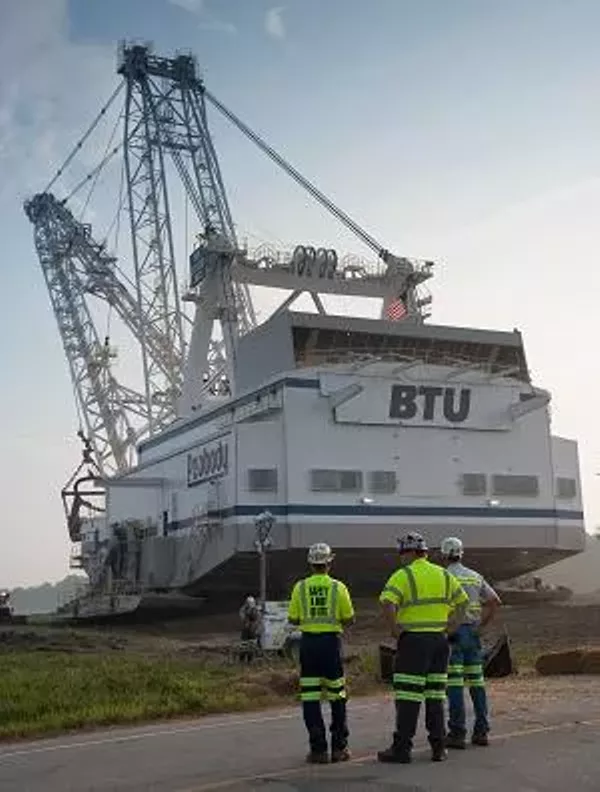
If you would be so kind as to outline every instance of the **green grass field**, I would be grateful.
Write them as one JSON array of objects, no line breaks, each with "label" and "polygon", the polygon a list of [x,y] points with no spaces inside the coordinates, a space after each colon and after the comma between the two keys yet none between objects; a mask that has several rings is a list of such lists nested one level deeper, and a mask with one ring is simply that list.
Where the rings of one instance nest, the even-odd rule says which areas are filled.
[{"label": "green grass field", "polygon": [[[39,735],[91,726],[131,723],[155,719],[261,709],[269,706],[292,704],[296,701],[297,673],[292,662],[280,660],[260,661],[248,667],[217,657],[179,657],[172,654],[142,653],[125,649],[100,652],[89,646],[83,651],[47,649],[12,649],[0,651],[0,739]],[[349,686],[356,696],[377,689],[376,657],[367,654],[354,657],[348,667]]]},{"label": "green grass field", "polygon": [[195,715],[258,708],[275,702],[277,698],[267,687],[252,682],[249,674],[230,667],[220,667],[206,663],[128,655],[65,654],[50,652],[14,652],[0,655],[0,738],[14,737],[79,728],[88,725],[114,724],[181,715]]}]

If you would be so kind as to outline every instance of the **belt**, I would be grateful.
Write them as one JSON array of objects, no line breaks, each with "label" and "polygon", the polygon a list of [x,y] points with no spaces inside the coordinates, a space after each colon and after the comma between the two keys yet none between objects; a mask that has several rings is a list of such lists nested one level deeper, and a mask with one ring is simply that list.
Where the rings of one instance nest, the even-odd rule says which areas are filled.
[{"label": "belt", "polygon": [[400,635],[408,633],[415,635],[438,635],[446,633],[446,629],[434,630],[413,630],[402,628]]}]

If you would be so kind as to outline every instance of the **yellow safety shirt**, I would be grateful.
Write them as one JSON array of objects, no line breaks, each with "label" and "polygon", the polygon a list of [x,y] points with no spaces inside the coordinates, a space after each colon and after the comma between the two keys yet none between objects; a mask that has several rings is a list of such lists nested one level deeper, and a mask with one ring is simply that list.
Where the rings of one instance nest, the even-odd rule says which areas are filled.
[{"label": "yellow safety shirt", "polygon": [[298,621],[300,631],[305,632],[316,633],[337,632],[343,632],[342,622],[351,619],[354,615],[354,609],[349,592],[345,584],[333,578],[327,574],[315,574],[295,583],[292,593],[288,611],[288,618],[292,621]]},{"label": "yellow safety shirt", "polygon": [[395,571],[388,580],[380,596],[380,603],[389,602],[397,606],[397,621],[403,630],[414,632],[442,632],[447,628],[449,613],[457,607],[470,600],[457,579],[441,566],[431,563],[425,558],[418,558],[409,565]]}]

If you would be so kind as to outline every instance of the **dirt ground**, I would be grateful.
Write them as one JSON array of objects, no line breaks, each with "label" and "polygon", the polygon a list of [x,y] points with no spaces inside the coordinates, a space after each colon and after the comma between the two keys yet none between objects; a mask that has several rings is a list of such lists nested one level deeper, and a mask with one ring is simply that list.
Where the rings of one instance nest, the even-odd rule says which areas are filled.
[{"label": "dirt ground", "polygon": [[[141,651],[153,654],[206,653],[218,655],[225,652],[236,643],[239,633],[238,613],[234,612],[220,615],[188,615],[176,619],[125,625],[113,624],[82,628],[25,625],[13,628],[0,628],[0,652],[21,649],[36,651],[94,652],[101,651]],[[502,618],[490,631],[488,637],[490,641],[506,627],[520,665],[532,667],[538,654],[551,651],[582,647],[600,647],[600,603],[581,603],[575,600],[566,604],[535,607],[504,607],[502,613]],[[346,653],[354,654],[387,641],[387,636],[375,602],[359,600],[356,604],[357,622],[346,634]]]},{"label": "dirt ground", "polygon": [[527,647],[533,650],[549,651],[577,647],[600,646],[600,603],[594,602],[587,604],[575,600],[563,605],[523,608],[504,608],[503,620],[515,647]]},{"label": "dirt ground", "polygon": [[[520,651],[537,652],[581,646],[600,646],[600,602],[582,602],[575,600],[565,604],[530,607],[503,607],[501,619],[490,629],[490,639],[505,627],[515,648]],[[238,629],[238,617],[237,612],[223,615],[197,616],[127,628],[136,634],[195,644],[219,646],[236,638]],[[356,624],[345,634],[347,647],[365,648],[386,640],[387,636],[375,602],[358,600],[355,604],[357,616]]]},{"label": "dirt ground", "polygon": [[[520,664],[532,665],[537,654],[549,651],[580,647],[600,646],[600,603],[582,604],[575,601],[567,604],[538,607],[504,607],[502,617],[490,630],[488,637],[490,641],[506,627]],[[238,638],[238,613],[231,613],[222,615],[196,616],[156,623],[127,627],[124,634],[117,628],[110,628],[113,636],[128,635],[160,642],[164,645],[174,645],[218,650],[229,645]],[[356,604],[357,619],[356,624],[346,632],[345,644],[348,652],[360,651],[386,641],[388,637],[375,602],[359,600]]]}]

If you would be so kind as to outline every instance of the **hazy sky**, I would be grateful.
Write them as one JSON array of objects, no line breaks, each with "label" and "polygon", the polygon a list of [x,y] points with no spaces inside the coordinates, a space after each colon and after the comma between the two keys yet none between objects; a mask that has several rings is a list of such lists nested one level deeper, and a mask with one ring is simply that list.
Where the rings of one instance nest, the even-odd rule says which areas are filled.
[{"label": "hazy sky", "polygon": [[[193,50],[211,90],[389,248],[401,254],[430,257],[439,262],[433,286],[434,322],[523,330],[529,363],[537,384],[553,391],[553,431],[579,440],[588,531],[600,520],[597,472],[600,468],[600,427],[596,408],[600,382],[595,346],[600,333],[598,252],[600,205],[600,2],[583,0],[279,0],[179,0],[0,0],[0,301],[0,358],[4,375],[0,392],[0,492],[3,509],[0,585],[12,586],[59,578],[66,572],[68,544],[58,491],[79,459],[76,410],[63,352],[22,203],[25,197],[43,188],[116,84],[116,50],[120,39],[153,40],[158,53]],[[292,244],[316,238],[345,250],[363,251],[326,216],[239,135],[215,121],[215,137],[239,233]],[[106,136],[81,156],[83,171],[100,158]],[[92,203],[86,220],[102,220],[103,203]]]}]

